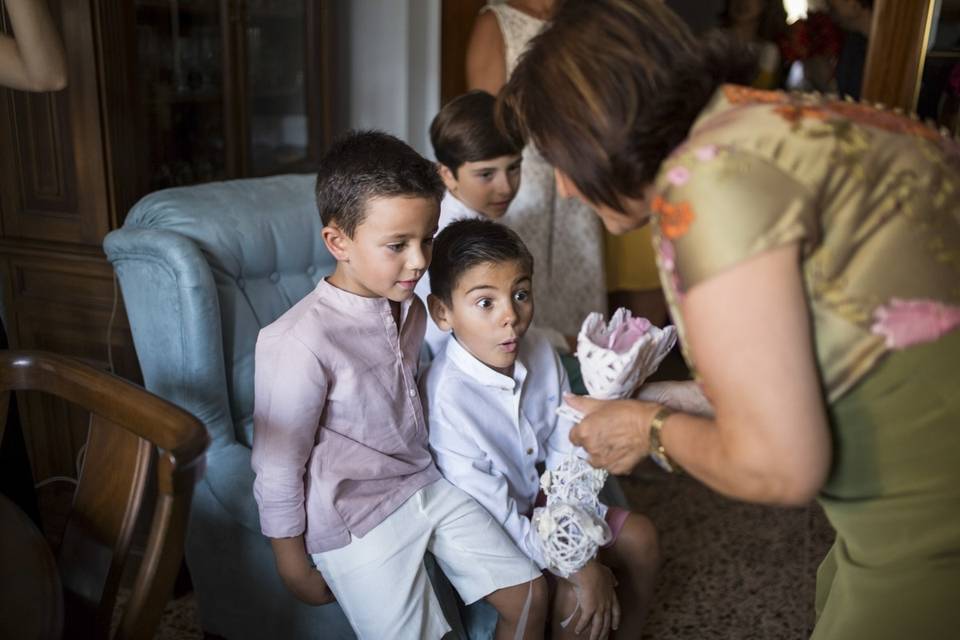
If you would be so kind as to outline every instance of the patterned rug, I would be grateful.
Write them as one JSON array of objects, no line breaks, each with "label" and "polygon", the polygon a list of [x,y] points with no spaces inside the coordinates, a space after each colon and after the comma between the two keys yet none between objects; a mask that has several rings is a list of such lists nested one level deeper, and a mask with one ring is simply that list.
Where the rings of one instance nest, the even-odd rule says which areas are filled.
[{"label": "patterned rug", "polygon": [[[746,504],[720,497],[689,477],[667,475],[647,462],[631,477],[622,479],[623,486],[634,509],[649,516],[658,528],[664,562],[659,576],[655,602],[642,638],[662,640],[708,640],[712,639],[761,640],[801,640],[808,637],[812,628],[815,575],[817,566],[832,542],[833,534],[820,508],[815,504],[805,508],[785,509]],[[193,597],[188,594],[168,604],[156,636],[159,640],[200,640],[204,637],[198,625]]]}]

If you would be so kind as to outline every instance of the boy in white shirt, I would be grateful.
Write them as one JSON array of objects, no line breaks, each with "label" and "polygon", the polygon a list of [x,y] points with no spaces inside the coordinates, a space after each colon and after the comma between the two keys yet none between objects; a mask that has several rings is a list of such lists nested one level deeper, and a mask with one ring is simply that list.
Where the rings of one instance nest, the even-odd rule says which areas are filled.
[{"label": "boy in white shirt", "polygon": [[[438,232],[455,220],[485,218],[497,220],[503,217],[519,189],[522,163],[521,148],[500,132],[495,123],[495,98],[487,92],[476,90],[459,96],[448,102],[433,119],[430,129],[431,143],[438,161],[437,168],[446,190],[442,200]],[[432,320],[428,319],[425,341],[434,357],[440,350],[450,334],[440,331]],[[416,293],[425,301],[430,291],[429,278],[425,275],[416,286]]]},{"label": "boy in white shirt", "polygon": [[[541,570],[548,567],[537,535],[529,518],[538,499],[540,462],[551,470],[575,450],[568,437],[573,424],[554,413],[569,389],[566,373],[556,352],[538,331],[528,331],[534,312],[532,285],[533,260],[520,238],[508,228],[485,220],[461,220],[450,224],[435,238],[428,306],[432,317],[440,329],[454,333],[421,379],[421,394],[427,407],[430,443],[440,473],[483,505]],[[615,539],[579,571],[566,580],[558,580],[551,596],[552,638],[572,637],[591,626],[591,637],[603,637],[612,629],[619,629],[619,637],[637,638],[652,593],[659,554],[655,530],[648,518],[614,507],[605,512]],[[580,607],[567,628],[559,624],[575,611],[579,600]]]}]

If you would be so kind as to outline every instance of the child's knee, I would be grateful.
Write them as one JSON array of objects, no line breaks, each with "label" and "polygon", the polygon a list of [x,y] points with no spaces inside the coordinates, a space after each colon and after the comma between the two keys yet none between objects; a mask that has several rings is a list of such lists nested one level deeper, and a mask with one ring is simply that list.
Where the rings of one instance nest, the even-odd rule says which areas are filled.
[{"label": "child's knee", "polygon": [[651,520],[645,516],[639,514],[631,513],[624,524],[615,544],[617,554],[632,564],[640,563],[648,566],[658,564],[660,556],[659,541],[657,531]]},{"label": "child's knee", "polygon": [[528,605],[527,615],[529,620],[541,620],[545,619],[548,603],[548,587],[545,579],[541,576],[529,582],[498,590],[486,598],[497,610],[501,618],[512,623],[518,623]]}]

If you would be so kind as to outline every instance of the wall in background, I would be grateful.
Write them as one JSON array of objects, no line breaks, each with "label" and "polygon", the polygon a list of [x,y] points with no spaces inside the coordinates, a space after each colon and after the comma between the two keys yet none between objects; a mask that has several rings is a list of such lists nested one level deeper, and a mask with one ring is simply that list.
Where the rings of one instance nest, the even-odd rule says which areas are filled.
[{"label": "wall in background", "polygon": [[420,152],[432,158],[428,132],[430,122],[439,108],[440,22],[440,0],[335,0],[336,70],[335,85],[338,89],[335,98],[337,117],[334,129],[341,131],[351,128],[375,128],[384,130],[405,140]]}]

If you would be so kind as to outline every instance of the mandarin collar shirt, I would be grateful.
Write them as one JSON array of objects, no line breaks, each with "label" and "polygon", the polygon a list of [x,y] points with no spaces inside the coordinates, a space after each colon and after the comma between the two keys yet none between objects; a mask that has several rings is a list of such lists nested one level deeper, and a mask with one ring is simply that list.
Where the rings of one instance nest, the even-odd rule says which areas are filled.
[{"label": "mandarin collar shirt", "polygon": [[401,304],[399,330],[387,299],[362,297],[339,289],[322,279],[315,289],[277,320],[261,330],[256,344],[254,432],[252,464],[256,476],[254,488],[263,534],[271,539],[304,535],[307,553],[319,553],[349,544],[352,536],[364,536],[416,492],[440,477],[429,453],[426,425],[416,382],[419,351],[424,333],[425,313],[422,302],[414,296]]},{"label": "mandarin collar shirt", "polygon": [[438,467],[447,480],[470,494],[488,510],[518,545],[541,569],[546,568],[539,541],[529,518],[539,490],[538,463],[545,463],[547,469],[554,468],[572,453],[584,456],[582,449],[576,448],[568,441],[572,423],[554,413],[569,387],[565,371],[556,352],[541,332],[531,328],[520,342],[520,349],[511,377],[497,372],[477,359],[455,339],[449,340],[440,354],[421,378],[421,391],[427,409],[430,443]]}]

